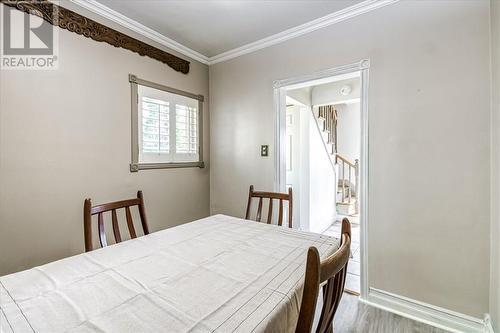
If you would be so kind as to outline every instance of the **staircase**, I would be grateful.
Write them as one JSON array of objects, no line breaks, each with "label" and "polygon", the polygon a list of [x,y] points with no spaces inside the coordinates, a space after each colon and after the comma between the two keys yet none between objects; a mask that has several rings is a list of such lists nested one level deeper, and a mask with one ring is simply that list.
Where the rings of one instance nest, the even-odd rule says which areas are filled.
[{"label": "staircase", "polygon": [[336,154],[336,163],[338,167],[337,202],[337,212],[342,215],[353,215],[359,213],[358,193],[359,175],[359,161],[352,162],[338,154]]},{"label": "staircase", "polygon": [[322,135],[325,148],[327,152],[338,179],[337,184],[337,195],[336,204],[337,212],[342,215],[351,215],[359,213],[358,193],[359,177],[359,160],[351,161],[339,154],[337,150],[337,126],[338,116],[334,105],[319,106],[318,113],[315,117],[317,120],[318,129]]}]

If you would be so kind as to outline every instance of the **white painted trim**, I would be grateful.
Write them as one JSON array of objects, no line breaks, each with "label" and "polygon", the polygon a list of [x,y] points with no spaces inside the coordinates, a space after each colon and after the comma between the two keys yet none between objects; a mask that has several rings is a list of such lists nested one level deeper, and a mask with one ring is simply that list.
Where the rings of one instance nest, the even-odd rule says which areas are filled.
[{"label": "white painted trim", "polygon": [[484,326],[484,333],[495,333],[492,326],[491,318],[489,314],[485,314],[484,321],[485,325]]},{"label": "white painted trim", "polygon": [[359,189],[361,198],[359,207],[360,211],[360,260],[361,264],[360,289],[360,296],[365,298],[368,293],[369,283],[368,260],[368,226],[369,220],[368,216],[369,210],[369,180],[369,107],[368,103],[369,97],[369,70],[370,64],[369,60],[360,61],[361,75],[360,110],[361,134],[360,161],[360,172],[359,170],[360,180]]},{"label": "white painted trim", "polygon": [[462,333],[481,333],[486,332],[486,322],[484,320],[460,313],[422,302],[381,290],[374,288],[370,288],[367,298],[362,297],[360,300],[367,304],[426,324],[453,332]]},{"label": "white painted trim", "polygon": [[286,149],[285,144],[286,127],[285,122],[286,104],[285,102],[286,90],[300,86],[315,84],[329,77],[338,76],[360,71],[361,87],[360,103],[361,121],[361,141],[360,164],[360,200],[361,204],[360,208],[361,226],[360,246],[361,272],[361,298],[367,299],[369,282],[368,269],[368,198],[368,188],[369,180],[368,167],[369,163],[368,102],[369,75],[370,59],[365,59],[358,62],[334,68],[324,70],[311,74],[305,75],[298,77],[273,81],[275,112],[275,136],[274,141],[275,153],[274,157],[275,161],[275,191],[284,191],[285,183],[285,162],[285,158],[284,154]]},{"label": "white painted trim", "polygon": [[205,64],[209,64],[209,57],[206,56],[183,45],[138,22],[123,15],[100,3],[95,0],[69,0],[73,3],[118,24],[123,27],[135,32],[170,49],[178,52],[193,59]]},{"label": "white painted trim", "polygon": [[275,177],[274,188],[276,192],[285,192],[286,182],[286,167],[279,161],[284,161],[286,157],[286,150],[282,148],[282,142],[285,142],[286,130],[286,123],[285,119],[286,115],[286,92],[285,88],[274,86],[274,99],[275,109],[279,111],[275,113],[275,127],[274,150],[274,159]]},{"label": "white painted trim", "polygon": [[322,70],[314,73],[292,78],[277,80],[273,82],[273,88],[279,88],[296,89],[304,86],[318,83],[312,81],[318,81],[330,77],[342,75],[370,68],[370,62],[367,58],[358,62],[346,65],[328,69]]},{"label": "white painted trim", "polygon": [[259,40],[219,54],[209,58],[209,63],[210,65],[225,61],[283,42],[303,35],[314,31],[363,14],[388,5],[398,2],[400,0],[367,0],[311,21]]},{"label": "white painted trim", "polygon": [[210,65],[225,61],[283,42],[317,30],[358,16],[385,6],[398,2],[400,0],[367,0],[346,8],[295,27],[242,46],[219,54],[211,57],[206,56],[126,16],[102,4],[95,0],[69,0],[73,3],[102,17],[112,21],[119,25],[143,36],[181,54],[189,57],[202,63]]}]

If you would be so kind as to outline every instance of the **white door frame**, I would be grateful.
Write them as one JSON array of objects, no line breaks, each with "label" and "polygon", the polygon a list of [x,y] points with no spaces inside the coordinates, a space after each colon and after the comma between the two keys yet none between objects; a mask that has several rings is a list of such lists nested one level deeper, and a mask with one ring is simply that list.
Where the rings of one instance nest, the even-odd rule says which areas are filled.
[{"label": "white door frame", "polygon": [[360,249],[361,271],[360,282],[361,300],[367,300],[369,282],[368,271],[368,183],[369,150],[368,101],[369,73],[370,62],[368,58],[355,63],[324,70],[313,74],[280,80],[273,81],[275,112],[275,140],[274,144],[275,188],[276,191],[285,191],[286,177],[285,155],[286,151],[286,125],[285,121],[286,107],[286,90],[292,86],[295,88],[310,85],[309,81],[315,81],[345,74],[360,72],[361,86],[360,104],[361,120],[360,126],[361,130],[360,169],[360,230]]}]

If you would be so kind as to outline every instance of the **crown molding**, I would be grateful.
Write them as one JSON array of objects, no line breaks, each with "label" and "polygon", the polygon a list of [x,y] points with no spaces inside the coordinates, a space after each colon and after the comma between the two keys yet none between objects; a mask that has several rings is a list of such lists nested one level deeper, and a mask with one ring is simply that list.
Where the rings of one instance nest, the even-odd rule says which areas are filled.
[{"label": "crown molding", "polygon": [[47,0],[30,1],[22,0],[0,0],[1,4],[9,7],[29,15],[37,16],[54,26],[99,42],[103,42],[111,45],[115,47],[122,48],[136,53],[142,56],[146,56],[166,64],[173,69],[184,74],[189,74],[190,62],[177,56],[148,44],[142,41],[97,22],[87,17]]},{"label": "crown molding", "polygon": [[122,26],[164,46],[179,53],[205,64],[209,64],[209,58],[206,56],[183,45],[138,22],[103,5],[95,0],[70,0],[71,2],[100,16],[110,20]]},{"label": "crown molding", "polygon": [[322,17],[259,40],[211,57],[202,54],[174,40],[169,38],[154,30],[124,15],[117,12],[95,0],[70,0],[72,3],[112,21],[124,27],[179,53],[205,64],[211,65],[232,59],[297,37],[337,23],[341,22],[397,2],[400,0],[367,0]]},{"label": "crown molding", "polygon": [[317,30],[363,14],[397,2],[400,0],[366,0],[355,5],[347,7],[341,10],[300,25],[251,43],[245,45],[209,58],[209,65],[225,61],[283,42]]}]

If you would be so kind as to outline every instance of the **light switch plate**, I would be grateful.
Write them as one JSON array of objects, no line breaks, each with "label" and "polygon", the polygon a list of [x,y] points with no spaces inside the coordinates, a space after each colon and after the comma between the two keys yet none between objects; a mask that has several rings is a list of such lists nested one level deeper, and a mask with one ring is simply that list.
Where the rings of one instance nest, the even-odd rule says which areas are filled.
[{"label": "light switch plate", "polygon": [[269,146],[267,145],[261,145],[261,156],[266,157],[268,156],[269,152]]}]

